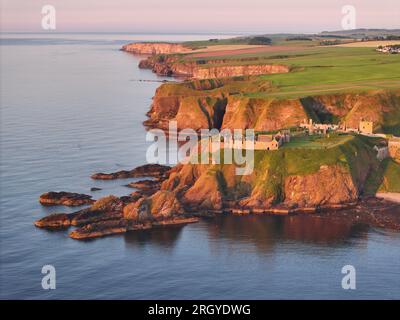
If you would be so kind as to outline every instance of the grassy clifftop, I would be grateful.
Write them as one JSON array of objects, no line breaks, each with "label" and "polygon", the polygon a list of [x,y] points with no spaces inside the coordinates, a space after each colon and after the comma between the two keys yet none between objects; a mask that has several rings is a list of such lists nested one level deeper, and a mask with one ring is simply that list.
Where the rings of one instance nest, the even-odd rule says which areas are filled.
[{"label": "grassy clifftop", "polygon": [[[153,105],[153,112],[149,114],[159,120],[164,110],[171,110],[171,100],[174,100],[174,111],[168,113],[169,120],[183,113],[191,119],[191,107],[185,102],[189,98],[197,97],[193,101],[200,99],[207,101],[211,98],[223,100],[226,106],[217,113],[223,118],[214,123],[222,124],[222,128],[253,128],[260,131],[274,130],[296,126],[304,120],[310,118],[317,122],[330,123],[346,122],[348,127],[357,128],[361,119],[366,119],[374,122],[375,131],[400,135],[400,89],[382,90],[372,90],[361,92],[310,95],[302,98],[293,98],[275,97],[272,93],[277,90],[270,82],[255,76],[243,76],[243,77],[186,81],[181,83],[167,83],[160,86],[157,90]],[[197,101],[193,106],[193,113],[197,113]]]}]

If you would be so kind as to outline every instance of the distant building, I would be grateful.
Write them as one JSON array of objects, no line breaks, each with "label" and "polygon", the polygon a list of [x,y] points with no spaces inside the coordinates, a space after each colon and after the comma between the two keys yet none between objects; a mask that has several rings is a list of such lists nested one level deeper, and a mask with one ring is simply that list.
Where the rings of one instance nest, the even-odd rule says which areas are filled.
[{"label": "distant building", "polygon": [[385,53],[397,54],[400,53],[400,44],[398,44],[396,45],[377,46],[379,47],[375,50],[377,51]]},{"label": "distant building", "polygon": [[359,124],[359,132],[365,134],[373,134],[373,122],[371,121],[367,121],[361,120]]},{"label": "distant building", "polygon": [[372,121],[360,120],[358,128],[351,128],[347,126],[345,122],[341,125],[329,124],[314,123],[312,119],[309,119],[309,121],[304,120],[299,126],[301,128],[307,130],[310,135],[317,133],[320,134],[326,134],[330,131],[335,131],[348,133],[369,134],[373,134],[374,129],[374,125]]},{"label": "distant building", "polygon": [[278,150],[280,146],[283,142],[281,142],[281,139],[275,135],[267,134],[261,134],[257,136],[257,140],[255,142],[255,149],[258,150]]},{"label": "distant building", "polygon": [[256,138],[252,137],[247,140],[246,137],[240,136],[232,136],[226,139],[225,138],[220,140],[216,139],[212,140],[212,137],[209,137],[203,140],[208,140],[208,143],[203,143],[209,147],[210,152],[218,150],[222,148],[225,149],[239,149],[270,150],[277,150],[285,143],[290,142],[290,130],[282,130],[275,134],[258,134]]},{"label": "distant building", "polygon": [[308,122],[304,119],[303,123],[299,124],[300,128],[307,129],[309,134],[311,135],[315,133],[325,134],[329,131],[335,131],[339,129],[339,126],[334,124],[329,124],[313,123],[313,120],[311,119],[310,118]]}]

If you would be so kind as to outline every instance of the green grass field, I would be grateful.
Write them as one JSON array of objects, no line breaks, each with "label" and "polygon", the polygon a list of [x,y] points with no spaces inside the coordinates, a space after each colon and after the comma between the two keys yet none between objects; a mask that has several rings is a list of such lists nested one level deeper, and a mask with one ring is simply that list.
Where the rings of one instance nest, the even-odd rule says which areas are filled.
[{"label": "green grass field", "polygon": [[308,136],[292,137],[290,142],[284,144],[281,148],[295,148],[318,149],[326,149],[334,147],[347,142],[355,138],[351,135],[340,135],[331,133],[329,136],[316,136],[318,135]]},{"label": "green grass field", "polygon": [[[377,52],[373,49],[369,48],[352,48],[330,47],[314,49],[312,54],[306,56],[283,59],[278,60],[280,63],[287,64],[294,68],[292,72],[285,74],[278,74],[261,76],[263,79],[271,81],[273,86],[278,88],[278,91],[270,94],[264,93],[261,95],[271,95],[279,97],[300,97],[306,95],[331,93],[351,91],[361,91],[400,88],[400,55],[390,55]],[[271,59],[270,63],[278,63],[277,59]]]},{"label": "green grass field", "polygon": [[[293,98],[331,93],[348,92],[360,92],[374,90],[387,90],[400,88],[400,55],[379,53],[373,48],[338,47],[330,46],[322,47],[316,46],[303,46],[295,51],[287,51],[227,56],[209,57],[205,60],[214,61],[209,64],[205,63],[202,67],[233,65],[264,64],[276,64],[287,65],[291,67],[291,72],[287,73],[263,75],[259,77],[263,80],[271,83],[272,89],[265,92],[250,92],[247,96],[256,97],[262,97]],[[291,41],[287,41],[287,45],[292,45]],[[190,54],[185,59],[190,59]],[[214,62],[216,58],[218,63]]]}]

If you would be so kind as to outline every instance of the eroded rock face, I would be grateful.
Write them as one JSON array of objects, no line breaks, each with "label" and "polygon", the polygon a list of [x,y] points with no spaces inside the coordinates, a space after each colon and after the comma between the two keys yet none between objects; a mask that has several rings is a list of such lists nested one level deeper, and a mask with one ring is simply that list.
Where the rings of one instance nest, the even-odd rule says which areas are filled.
[{"label": "eroded rock face", "polygon": [[51,206],[57,205],[74,206],[79,206],[88,204],[92,204],[94,201],[90,195],[81,194],[77,193],[65,192],[48,192],[43,194],[39,197],[39,201],[42,205]]},{"label": "eroded rock face", "polygon": [[308,114],[298,99],[289,100],[267,99],[259,99],[230,96],[228,101],[225,114],[223,118],[222,129],[242,129],[253,128],[257,131],[266,131],[277,130],[286,127],[292,127],[298,125],[308,118]]},{"label": "eroded rock face", "polygon": [[132,182],[127,185],[129,187],[138,189],[141,194],[144,195],[149,195],[153,194],[159,190],[161,182],[158,180],[139,180],[141,181]]},{"label": "eroded rock face", "polygon": [[139,54],[151,55],[152,54],[165,54],[182,53],[186,53],[192,51],[192,49],[186,47],[181,44],[173,43],[163,43],[131,43],[123,46],[122,49],[124,51]]},{"label": "eroded rock face", "polygon": [[90,208],[91,211],[120,211],[122,208],[124,204],[124,199],[129,202],[129,198],[119,198],[113,195],[110,195],[105,197],[101,198],[94,203]]},{"label": "eroded rock face", "polygon": [[150,206],[149,205],[151,215],[157,219],[161,217],[162,218],[171,217],[175,215],[179,215],[184,213],[184,211],[179,200],[176,197],[175,193],[170,191],[160,190],[149,198]]},{"label": "eroded rock face", "polygon": [[140,198],[140,199],[127,205],[123,208],[123,215],[124,219],[138,221],[138,222],[142,222],[147,220],[151,220],[152,218],[150,211],[150,206],[149,201],[145,198]]},{"label": "eroded rock face", "polygon": [[226,99],[216,98],[206,98],[188,97],[181,100],[177,114],[175,118],[177,122],[178,129],[189,128],[198,131],[201,129],[207,129],[220,128],[222,123],[226,105]]},{"label": "eroded rock face", "polygon": [[286,73],[290,71],[289,67],[284,65],[263,65],[249,65],[227,66],[218,66],[206,68],[198,68],[194,69],[193,74],[193,78],[198,79],[208,79],[217,78],[232,77],[246,75],[260,75],[265,74]]},{"label": "eroded rock face", "polygon": [[214,174],[203,174],[195,181],[193,185],[189,190],[183,194],[182,200],[185,205],[193,210],[205,210],[203,209],[220,210],[222,207],[222,196],[220,183],[218,180],[218,173]]},{"label": "eroded rock face", "polygon": [[316,173],[303,176],[290,176],[286,178],[284,186],[285,194],[285,203],[289,205],[303,207],[313,207],[323,205],[357,202],[359,196],[357,188],[353,181],[350,173],[342,167],[338,165],[334,166],[321,166],[320,170]]}]

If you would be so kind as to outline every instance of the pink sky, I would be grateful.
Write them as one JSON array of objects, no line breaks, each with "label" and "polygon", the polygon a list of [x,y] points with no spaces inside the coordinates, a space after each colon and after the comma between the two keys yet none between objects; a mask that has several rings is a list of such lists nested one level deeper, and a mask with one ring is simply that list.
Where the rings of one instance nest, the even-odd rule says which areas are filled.
[{"label": "pink sky", "polygon": [[279,0],[275,1],[265,0],[203,0],[199,1],[185,0],[72,0],[0,0],[1,6],[1,28],[2,32],[11,31],[41,32],[41,9],[43,5],[50,4],[56,8],[57,32],[79,31],[84,32],[174,32],[178,33],[201,32],[230,32],[234,33],[243,32],[270,33],[283,32],[317,32],[325,30],[340,30],[342,16],[341,9],[343,5],[353,5],[357,11],[357,28],[400,28],[400,0]]}]

